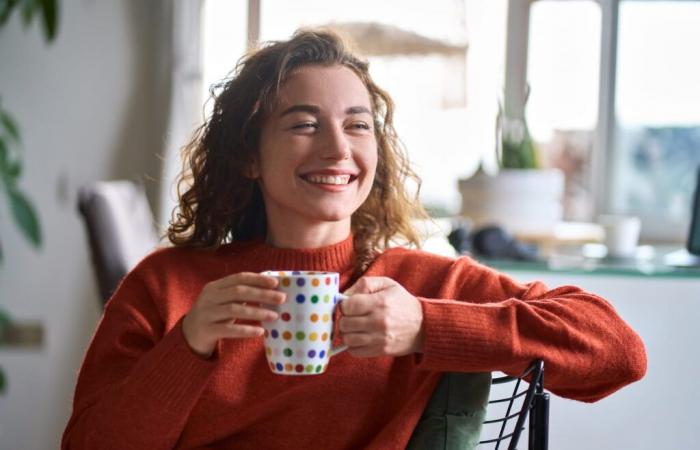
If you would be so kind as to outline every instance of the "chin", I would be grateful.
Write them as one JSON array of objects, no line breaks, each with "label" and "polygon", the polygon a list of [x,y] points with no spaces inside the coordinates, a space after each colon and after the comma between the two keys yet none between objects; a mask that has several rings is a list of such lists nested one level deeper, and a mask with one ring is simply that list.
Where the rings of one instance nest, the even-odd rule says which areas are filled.
[{"label": "chin", "polygon": [[350,210],[346,208],[340,209],[329,209],[313,211],[308,211],[312,214],[307,214],[313,218],[313,219],[326,222],[336,222],[345,220],[350,218],[355,210]]}]

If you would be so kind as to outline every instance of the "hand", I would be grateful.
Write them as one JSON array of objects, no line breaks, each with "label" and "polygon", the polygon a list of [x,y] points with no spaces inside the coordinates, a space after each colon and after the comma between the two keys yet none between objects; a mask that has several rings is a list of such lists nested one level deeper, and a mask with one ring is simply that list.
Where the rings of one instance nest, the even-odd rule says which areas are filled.
[{"label": "hand", "polygon": [[343,315],[338,323],[343,343],[348,346],[348,351],[354,356],[370,357],[375,356],[400,356],[422,351],[423,335],[423,317],[422,308],[419,301],[394,280],[384,277],[363,277],[343,293],[351,297],[339,304]]},{"label": "hand", "polygon": [[263,308],[259,304],[278,305],[285,301],[285,294],[276,290],[278,280],[256,273],[244,272],[231,275],[206,284],[192,308],[183,320],[182,329],[187,342],[194,352],[204,357],[211,356],[220,338],[246,338],[261,336],[265,331],[259,324],[241,323],[237,321],[269,321],[279,318],[276,312]]}]

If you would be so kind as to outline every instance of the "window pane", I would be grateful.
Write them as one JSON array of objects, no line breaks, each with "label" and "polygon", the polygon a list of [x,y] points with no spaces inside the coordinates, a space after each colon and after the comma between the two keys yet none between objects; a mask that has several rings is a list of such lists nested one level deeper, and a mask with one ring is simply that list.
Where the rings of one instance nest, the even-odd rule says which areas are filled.
[{"label": "window pane", "polygon": [[[203,39],[202,50],[204,99],[209,99],[209,90],[211,86],[226,77],[246,50],[247,40],[247,1],[217,0],[205,0],[203,7]],[[208,112],[212,106],[212,102],[207,103]]]},{"label": "window pane", "polygon": [[595,1],[539,1],[533,3],[530,12],[527,79],[530,87],[530,94],[526,110],[526,117],[532,135],[537,145],[541,162],[545,166],[557,167],[564,172],[566,179],[564,210],[564,218],[570,220],[589,220],[592,213],[593,204],[589,182],[593,140],[597,119],[599,86],[601,23],[601,9]]},{"label": "window pane", "polygon": [[700,159],[700,61],[697,55],[697,46],[700,41],[700,1],[625,1],[620,4],[616,93],[616,138],[612,209],[617,212],[643,216],[647,236],[683,240],[685,236],[693,188]]}]

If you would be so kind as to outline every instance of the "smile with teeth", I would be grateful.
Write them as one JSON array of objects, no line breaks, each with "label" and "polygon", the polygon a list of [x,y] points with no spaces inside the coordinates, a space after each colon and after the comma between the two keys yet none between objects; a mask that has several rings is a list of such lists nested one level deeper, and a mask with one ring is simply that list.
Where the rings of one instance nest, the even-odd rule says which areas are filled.
[{"label": "smile with teeth", "polygon": [[318,175],[310,174],[303,177],[308,182],[316,184],[344,185],[349,183],[352,179],[351,175]]}]

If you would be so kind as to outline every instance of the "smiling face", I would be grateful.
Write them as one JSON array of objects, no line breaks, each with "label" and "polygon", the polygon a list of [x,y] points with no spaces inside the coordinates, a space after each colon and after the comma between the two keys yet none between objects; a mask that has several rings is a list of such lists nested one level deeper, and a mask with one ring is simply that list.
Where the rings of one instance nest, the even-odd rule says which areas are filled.
[{"label": "smiling face", "polygon": [[377,164],[377,148],[369,93],[360,78],[348,67],[337,65],[331,66],[307,65],[294,72],[281,88],[274,107],[262,126],[259,148],[259,160],[253,169],[253,175],[258,178],[263,195],[268,223],[268,234],[279,234],[285,230],[299,232],[321,227],[327,232],[331,226],[333,236],[344,238],[350,233],[350,217],[362,204],[370,193]]}]

